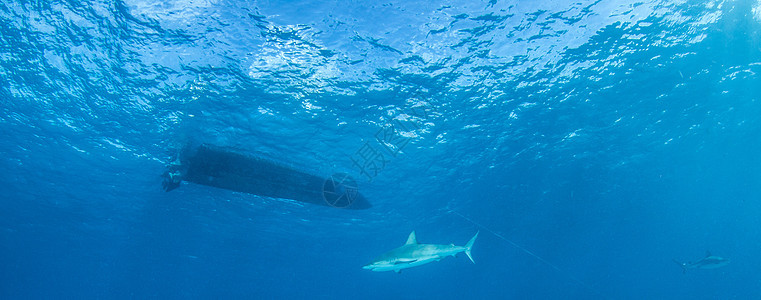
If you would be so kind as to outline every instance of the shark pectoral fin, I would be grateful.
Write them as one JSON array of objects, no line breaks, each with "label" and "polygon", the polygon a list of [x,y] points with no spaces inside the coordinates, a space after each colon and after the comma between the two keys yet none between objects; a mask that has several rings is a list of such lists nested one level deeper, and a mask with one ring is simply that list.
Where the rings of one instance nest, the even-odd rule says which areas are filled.
[{"label": "shark pectoral fin", "polygon": [[401,269],[396,269],[393,271],[399,274],[401,273]]}]

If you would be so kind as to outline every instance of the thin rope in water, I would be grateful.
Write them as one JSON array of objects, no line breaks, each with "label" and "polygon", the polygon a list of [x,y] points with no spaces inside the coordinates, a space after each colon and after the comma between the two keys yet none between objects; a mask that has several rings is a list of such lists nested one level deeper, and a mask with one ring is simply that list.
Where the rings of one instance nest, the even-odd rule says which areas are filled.
[{"label": "thin rope in water", "polygon": [[465,220],[485,230],[490,233],[533,257],[551,267],[561,274],[567,277],[588,289],[598,295],[602,295],[599,291],[572,275],[568,272],[560,268],[554,264],[540,256],[525,248],[506,238],[500,234],[485,226],[473,220],[450,208],[446,208],[451,212],[459,216]]}]

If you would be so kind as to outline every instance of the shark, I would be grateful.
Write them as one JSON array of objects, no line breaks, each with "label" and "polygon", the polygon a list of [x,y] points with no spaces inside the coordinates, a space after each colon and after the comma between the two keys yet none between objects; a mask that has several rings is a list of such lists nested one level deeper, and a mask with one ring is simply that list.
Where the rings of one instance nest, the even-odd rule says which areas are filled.
[{"label": "shark", "polygon": [[454,256],[463,251],[474,264],[476,264],[471,255],[471,250],[479,232],[478,232],[469,240],[465,246],[429,244],[421,244],[417,242],[415,231],[412,231],[404,245],[389,251],[381,255],[371,262],[362,268],[379,272],[384,271],[394,271],[399,273],[404,269],[415,267],[439,260],[448,256]]},{"label": "shark", "polygon": [[714,269],[722,267],[727,265],[731,262],[729,259],[717,256],[713,256],[710,252],[707,252],[705,257],[695,262],[689,262],[685,263],[674,260],[674,262],[681,266],[684,274],[689,269]]}]

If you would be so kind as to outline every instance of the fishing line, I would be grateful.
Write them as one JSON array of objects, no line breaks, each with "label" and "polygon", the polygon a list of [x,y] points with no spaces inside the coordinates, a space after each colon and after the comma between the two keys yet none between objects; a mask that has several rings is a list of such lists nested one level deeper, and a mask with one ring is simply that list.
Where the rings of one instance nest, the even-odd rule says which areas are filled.
[{"label": "fishing line", "polygon": [[554,264],[540,256],[508,239],[502,235],[483,225],[471,219],[452,209],[447,206],[447,210],[459,216],[465,220],[483,229],[504,241],[510,244],[520,250],[533,257],[556,270],[558,273],[562,274],[567,277],[598,295],[602,295],[599,291],[572,275],[568,272],[560,268]]}]

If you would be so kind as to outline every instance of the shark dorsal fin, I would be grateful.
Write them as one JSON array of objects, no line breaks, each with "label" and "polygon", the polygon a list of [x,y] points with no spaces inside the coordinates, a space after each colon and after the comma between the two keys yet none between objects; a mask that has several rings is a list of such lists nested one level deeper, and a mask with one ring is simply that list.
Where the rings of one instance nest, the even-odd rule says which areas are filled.
[{"label": "shark dorsal fin", "polygon": [[415,230],[414,232],[411,232],[405,244],[406,245],[414,244],[418,244],[416,240]]},{"label": "shark dorsal fin", "polygon": [[707,250],[706,253],[706,257],[708,257],[712,256],[711,252]]}]

